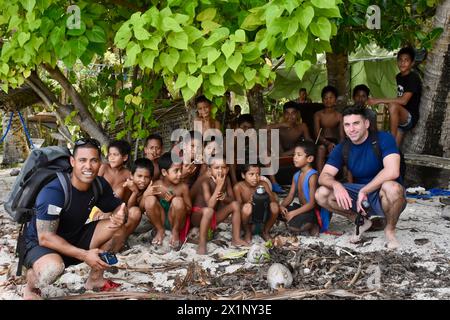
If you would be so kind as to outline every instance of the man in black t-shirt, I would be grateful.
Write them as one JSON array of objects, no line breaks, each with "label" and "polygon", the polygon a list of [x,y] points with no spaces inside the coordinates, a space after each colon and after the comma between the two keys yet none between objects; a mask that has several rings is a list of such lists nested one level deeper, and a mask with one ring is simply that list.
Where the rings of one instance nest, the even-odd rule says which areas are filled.
[{"label": "man in black t-shirt", "polygon": [[415,55],[414,49],[410,47],[405,47],[398,52],[397,59],[397,63],[400,70],[400,73],[396,75],[397,87],[397,98],[372,98],[368,100],[368,105],[373,105],[381,103],[384,103],[388,105],[390,117],[390,130],[396,140],[397,146],[400,147],[403,138],[404,132],[410,130],[416,125],[419,118],[419,106],[422,86],[420,76],[412,70],[412,68],[414,63]]},{"label": "man in black t-shirt", "polygon": [[[125,204],[113,194],[112,188],[104,178],[99,177],[103,191],[96,202],[94,194],[93,185],[101,165],[100,156],[100,145],[96,140],[90,139],[77,140],[70,162],[73,168],[70,178],[72,193],[72,198],[68,208],[64,211],[64,193],[63,188],[57,177],[43,187],[36,198],[35,209],[35,214],[27,226],[25,233],[25,251],[24,264],[27,268],[27,283],[23,291],[23,299],[40,299],[40,289],[52,283],[64,272],[65,267],[84,262],[92,268],[85,285],[86,289],[98,289],[104,292],[120,285],[103,278],[103,271],[109,267],[98,255],[104,251],[116,251],[121,246],[116,243],[119,238],[123,240],[127,211]],[[113,212],[108,219],[87,223],[90,212],[95,205],[105,212]]]}]

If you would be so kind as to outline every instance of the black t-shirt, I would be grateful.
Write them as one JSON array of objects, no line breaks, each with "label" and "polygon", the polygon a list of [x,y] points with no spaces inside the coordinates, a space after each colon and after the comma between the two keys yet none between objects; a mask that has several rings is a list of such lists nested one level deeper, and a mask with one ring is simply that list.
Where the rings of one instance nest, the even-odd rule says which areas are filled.
[{"label": "black t-shirt", "polygon": [[103,193],[95,204],[94,201],[94,193],[92,187],[87,191],[80,191],[72,186],[72,199],[71,204],[67,211],[62,210],[64,203],[64,192],[60,182],[57,178],[48,183],[39,193],[36,199],[35,208],[35,214],[30,222],[25,235],[27,246],[33,246],[38,244],[38,239],[36,225],[36,218],[49,221],[59,219],[59,225],[56,233],[70,243],[76,243],[79,235],[88,218],[93,207],[96,206],[104,212],[110,212],[117,208],[123,201],[118,198],[116,198],[110,185],[103,177],[99,177],[103,188]]},{"label": "black t-shirt", "polygon": [[400,73],[396,75],[397,87],[397,96],[400,97],[406,92],[411,92],[413,95],[405,106],[411,115],[413,124],[414,125],[416,124],[419,118],[419,106],[421,94],[421,90],[422,86],[420,77],[416,72],[412,71],[408,74],[403,77]]}]

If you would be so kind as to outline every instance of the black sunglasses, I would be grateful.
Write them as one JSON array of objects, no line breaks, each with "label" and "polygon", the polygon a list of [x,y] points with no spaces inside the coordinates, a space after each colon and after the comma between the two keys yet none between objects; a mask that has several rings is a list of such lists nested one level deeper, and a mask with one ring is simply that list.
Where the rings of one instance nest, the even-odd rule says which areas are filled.
[{"label": "black sunglasses", "polygon": [[95,139],[91,138],[81,138],[77,140],[76,140],[74,144],[74,150],[78,147],[80,147],[89,144],[95,147],[99,150],[101,150],[101,145],[99,141]]}]

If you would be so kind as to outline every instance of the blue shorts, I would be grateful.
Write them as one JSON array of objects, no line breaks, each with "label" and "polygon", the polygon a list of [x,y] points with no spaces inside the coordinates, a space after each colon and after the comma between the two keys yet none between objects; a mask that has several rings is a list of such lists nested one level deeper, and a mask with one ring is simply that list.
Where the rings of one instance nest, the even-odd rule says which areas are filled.
[{"label": "blue shorts", "polygon": [[[379,189],[375,191],[368,194],[368,200],[370,204],[370,209],[368,213],[368,217],[375,216],[384,217],[385,214],[382,208],[381,201],[379,194]],[[358,194],[361,189],[366,185],[364,184],[345,183],[343,184],[352,199],[352,211],[357,212],[356,203],[358,198]]]},{"label": "blue shorts", "polygon": [[398,125],[398,128],[403,132],[405,132],[411,130],[413,127],[413,118],[411,114],[411,113],[408,112],[408,118],[405,124]]}]

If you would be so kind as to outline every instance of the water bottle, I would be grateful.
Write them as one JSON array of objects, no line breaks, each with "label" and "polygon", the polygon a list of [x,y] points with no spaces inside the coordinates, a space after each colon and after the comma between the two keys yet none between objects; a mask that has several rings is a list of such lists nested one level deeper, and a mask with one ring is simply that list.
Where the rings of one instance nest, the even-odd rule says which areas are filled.
[{"label": "water bottle", "polygon": [[253,197],[252,224],[259,223],[264,223],[267,219],[269,212],[270,201],[270,197],[263,186],[259,185],[257,187]]},{"label": "water bottle", "polygon": [[[358,212],[355,220],[356,230],[356,235],[359,235],[359,227],[363,225],[364,223],[364,216],[360,213],[362,212]],[[365,200],[364,199],[361,203],[362,208],[363,208],[366,213],[367,214],[370,209],[370,205],[369,201]]]}]

